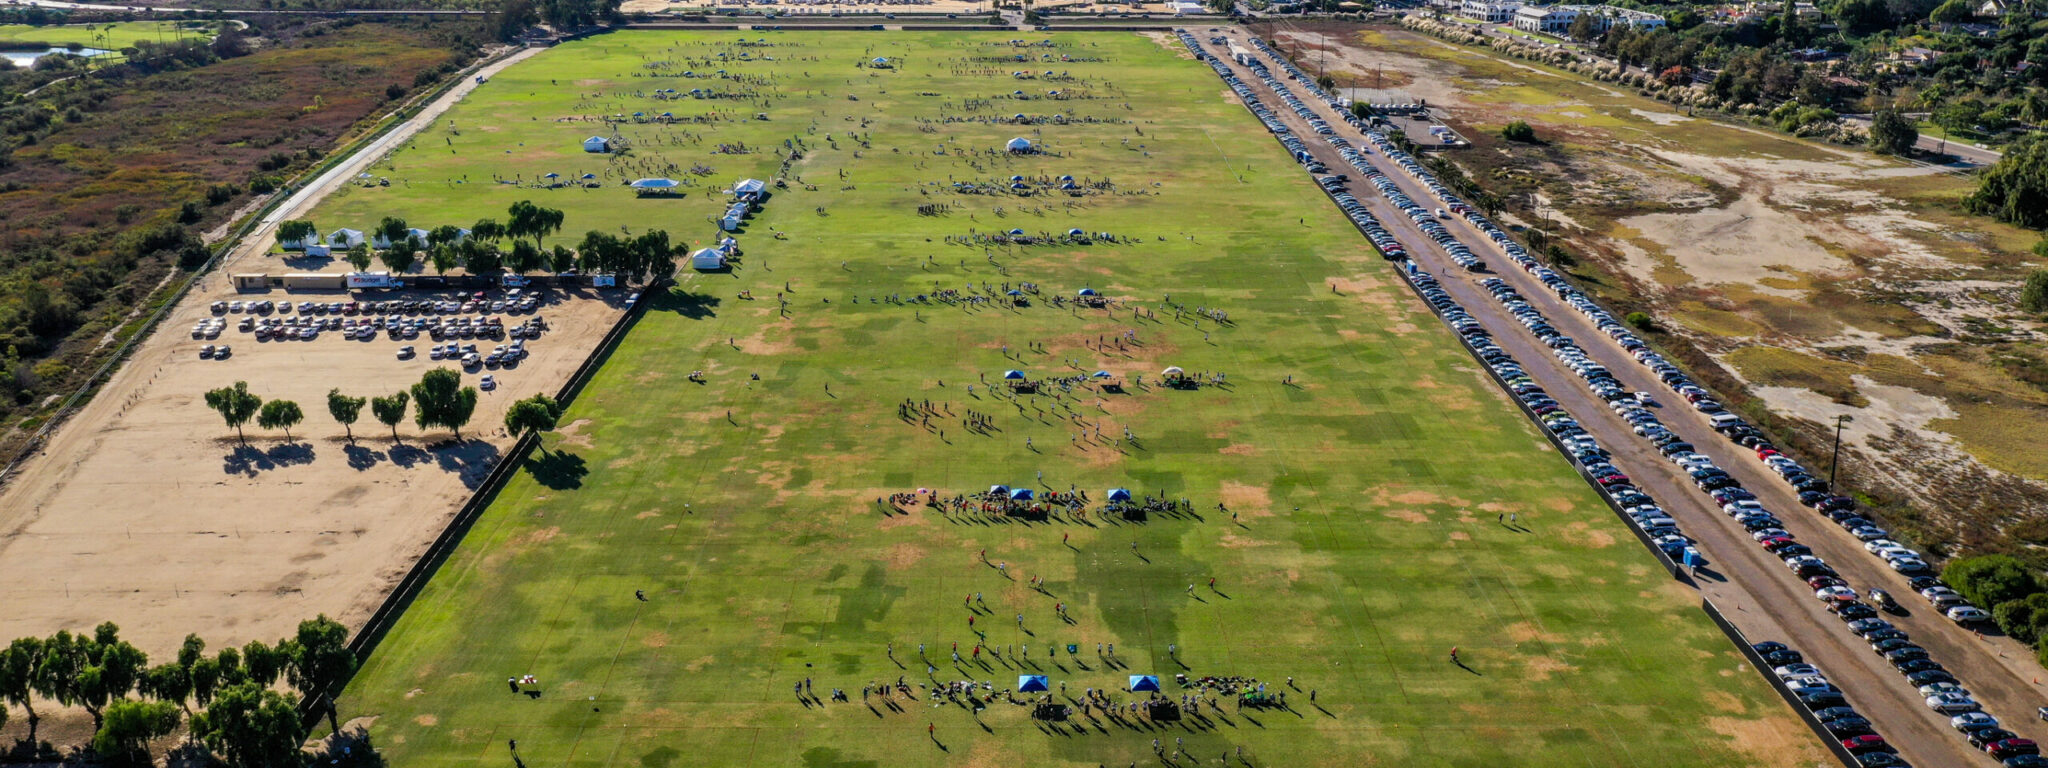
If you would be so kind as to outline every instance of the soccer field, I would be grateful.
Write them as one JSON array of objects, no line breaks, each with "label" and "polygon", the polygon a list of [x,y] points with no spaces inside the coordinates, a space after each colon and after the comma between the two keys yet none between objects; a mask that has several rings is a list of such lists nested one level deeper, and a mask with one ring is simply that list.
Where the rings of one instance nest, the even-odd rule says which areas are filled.
[{"label": "soccer field", "polygon": [[[1814,766],[1825,754],[1677,584],[1671,581],[1209,71],[1165,36],[1074,32],[1018,47],[1015,33],[620,32],[564,45],[497,76],[376,171],[392,184],[352,188],[314,213],[323,231],[399,214],[416,227],[469,223],[525,198],[567,212],[562,240],[654,228],[703,246],[735,180],[789,178],[738,236],[746,256],[733,273],[685,274],[641,321],[372,657],[339,702],[342,718],[375,717],[370,734],[392,766],[503,765],[556,766],[1158,765],[1153,744],[1180,763],[1291,766]],[[1003,694],[1024,674],[1046,674],[1058,702],[1155,674],[1177,698],[1175,675],[1255,678],[1287,706],[1241,709],[1231,695],[1174,723],[1090,711],[1051,725]],[[896,512],[877,498],[929,488],[948,498],[1000,485],[1090,495],[1089,514],[1036,521],[910,505]],[[1189,501],[1190,511],[1130,523],[1097,514],[1108,488]],[[613,131],[581,117],[672,112],[681,123],[623,123],[624,157],[583,154],[581,140]],[[1075,229],[1117,237],[1027,245],[959,242],[1014,229],[1054,237]],[[692,180],[675,199],[636,198],[619,182],[649,175]],[[998,695],[979,712],[926,686],[985,680]],[[1167,366],[1225,376],[1224,384],[1167,389],[1157,379]],[[1052,383],[1100,370],[1126,380],[1122,393]],[[598,188],[518,186],[549,173],[599,176]],[[1046,384],[1038,395],[996,395],[1009,369]],[[914,698],[861,697],[864,684],[901,678]],[[731,98],[654,100],[666,89],[710,88]],[[1082,288],[1109,297],[1108,310],[1071,305]],[[1003,153],[1013,136],[1035,141],[1040,154]],[[937,290],[989,299],[919,303]],[[514,694],[505,678],[527,675],[539,683]],[[784,175],[785,145],[803,152]],[[792,693],[808,677],[816,700]]]}]

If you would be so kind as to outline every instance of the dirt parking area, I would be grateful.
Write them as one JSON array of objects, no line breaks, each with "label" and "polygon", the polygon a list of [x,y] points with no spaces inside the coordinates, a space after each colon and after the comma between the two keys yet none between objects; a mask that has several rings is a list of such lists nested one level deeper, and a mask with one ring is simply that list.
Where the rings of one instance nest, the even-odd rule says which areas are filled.
[{"label": "dirt parking area", "polygon": [[[492,313],[509,329],[538,316],[550,329],[525,343],[530,355],[515,365],[464,372],[469,385],[494,376],[460,442],[444,428],[424,433],[406,418],[396,442],[365,406],[352,444],[324,405],[330,389],[365,398],[404,390],[431,367],[462,365],[428,359],[432,337],[353,340],[330,330],[311,340],[259,340],[236,327],[246,314],[214,313],[215,300],[350,302],[344,292],[236,293],[226,275],[276,266],[244,258],[195,289],[123,368],[0,493],[0,639],[89,627],[109,619],[152,656],[170,652],[187,633],[199,633],[215,646],[285,636],[303,619],[323,612],[353,627],[370,613],[512,442],[500,425],[508,403],[538,392],[554,393],[621,313],[626,291],[541,290],[542,302],[532,312]],[[249,424],[246,446],[204,402],[204,392],[238,381],[263,398],[293,400],[305,411],[305,421],[286,436]],[[194,325],[215,317],[226,322],[218,339],[192,339]],[[378,300],[448,298],[447,294],[397,291],[359,298]],[[228,359],[200,359],[206,344],[232,344]],[[484,351],[511,339],[449,339]],[[412,359],[397,359],[403,344],[418,350]],[[428,312],[409,317],[471,317]],[[298,311],[254,317],[300,317]]]}]

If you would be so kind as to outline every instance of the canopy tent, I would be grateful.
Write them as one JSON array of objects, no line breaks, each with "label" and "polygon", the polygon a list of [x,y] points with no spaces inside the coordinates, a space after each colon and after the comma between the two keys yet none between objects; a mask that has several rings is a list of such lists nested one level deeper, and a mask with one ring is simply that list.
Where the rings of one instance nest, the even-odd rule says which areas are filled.
[{"label": "canopy tent", "polygon": [[1015,153],[1026,153],[1034,151],[1034,144],[1029,140],[1022,137],[1018,137],[1010,140],[1005,144],[1005,149],[1010,152]]},{"label": "canopy tent", "polygon": [[1111,378],[1115,375],[1110,372],[1105,370],[1099,370],[1093,373],[1092,378]]},{"label": "canopy tent", "polygon": [[1009,497],[1013,500],[1025,501],[1033,499],[1034,493],[1030,488],[1016,488],[1010,492]]},{"label": "canopy tent", "polygon": [[1022,296],[1023,292],[1018,289],[1012,289],[1008,291],[1007,290],[1006,295],[1013,296]]},{"label": "canopy tent", "polygon": [[585,139],[582,143],[583,151],[591,153],[606,153],[612,151],[612,142],[607,138],[600,136],[592,136]]},{"label": "canopy tent", "polygon": [[1126,489],[1120,488],[1116,488],[1108,490],[1107,499],[1110,501],[1127,501],[1131,500],[1132,496],[1131,492]]},{"label": "canopy tent", "polygon": [[693,252],[691,256],[691,268],[698,270],[718,270],[725,267],[727,258],[725,251],[720,249],[707,247]]},{"label": "canopy tent", "polygon": [[665,178],[643,178],[631,182],[630,186],[637,192],[641,194],[667,194],[681,185],[676,180]]},{"label": "canopy tent", "polygon": [[990,486],[989,493],[1007,493],[1011,489],[1005,485],[998,484]]},{"label": "canopy tent", "polygon": [[542,178],[551,179],[556,179],[560,178],[560,173],[549,172],[551,173],[544,174]]},{"label": "canopy tent", "polygon": [[876,57],[870,60],[870,66],[876,68],[888,68],[892,65],[890,61],[887,57]]},{"label": "canopy tent", "polygon": [[1047,676],[1041,675],[1019,675],[1017,689],[1019,693],[1036,692],[1044,692],[1049,690],[1049,680]]},{"label": "canopy tent", "polygon": [[1005,372],[1003,378],[1007,380],[1021,380],[1027,378],[1025,374],[1021,371],[1012,369]]},{"label": "canopy tent", "polygon": [[578,178],[582,180],[593,180],[597,178],[596,174],[590,173],[583,173]]},{"label": "canopy tent", "polygon": [[1057,180],[1062,181],[1073,181],[1074,177],[1070,175],[1060,175]]},{"label": "canopy tent", "polygon": [[1014,236],[1020,236],[1025,234],[1025,231],[1020,228],[1014,228],[1009,230],[1008,234]]},{"label": "canopy tent", "polygon": [[1014,182],[1010,184],[1010,188],[1014,190],[1021,190],[1030,189],[1029,185],[1022,182]]},{"label": "canopy tent", "polygon": [[1184,370],[1178,366],[1170,366],[1162,371],[1162,375],[1173,376],[1184,375]]},{"label": "canopy tent", "polygon": [[1137,692],[1157,692],[1161,690],[1159,680],[1156,676],[1148,675],[1130,675],[1128,686],[1130,691]]},{"label": "canopy tent", "polygon": [[1014,175],[1009,179],[1012,181],[1023,181],[1024,177],[1021,175]]},{"label": "canopy tent", "polygon": [[758,196],[766,190],[766,183],[759,179],[743,179],[736,183],[732,189],[732,193],[737,196]]},{"label": "canopy tent", "polygon": [[[1083,236],[1086,234],[1084,230],[1079,228],[1072,228],[1066,233],[1070,236]],[[1083,295],[1096,295],[1090,290],[1084,289]]]}]

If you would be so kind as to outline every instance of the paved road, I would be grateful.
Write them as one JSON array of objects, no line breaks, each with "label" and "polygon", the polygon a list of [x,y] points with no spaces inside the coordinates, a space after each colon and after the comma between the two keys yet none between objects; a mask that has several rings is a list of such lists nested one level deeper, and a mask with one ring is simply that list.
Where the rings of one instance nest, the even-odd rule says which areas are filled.
[{"label": "paved road", "polygon": [[220,9],[195,6],[165,7],[67,2],[60,0],[7,0],[7,5],[20,6],[32,6],[55,9],[168,13],[181,13],[192,11],[203,13],[250,14],[271,13],[335,15],[443,15],[456,16],[485,14],[490,11],[476,10],[391,9],[333,10],[273,10],[240,8]]},{"label": "paved road", "polygon": [[[1918,137],[1915,148],[1930,155],[1946,154],[1954,157],[1960,165],[1968,167],[1984,166],[1996,163],[2002,156],[2001,152],[1966,143],[1959,140],[1944,140],[1942,136],[1923,133]],[[1843,122],[1859,125],[1867,129],[1872,116],[1863,114],[1847,114],[1840,117]]]},{"label": "paved road", "polygon": [[[1444,222],[1458,238],[1503,267],[1499,273],[1475,275],[1458,268],[1400,212],[1360,179],[1353,191],[1408,249],[1420,267],[1441,277],[1443,287],[1489,329],[1495,341],[1514,354],[1543,387],[1614,453],[1613,461],[1677,519],[1711,561],[1694,583],[1752,640],[1778,640],[1798,648],[1829,675],[1908,760],[1919,766],[1993,765],[1949,728],[1946,719],[1927,710],[1917,692],[1824,609],[1810,588],[1756,544],[1685,477],[1598,399],[1477,283],[1486,276],[1502,277],[1633,390],[1667,393],[1667,389],[1580,314],[1534,278],[1491,250],[1490,240],[1461,219]],[[1661,419],[1738,479],[1786,522],[1786,527],[1860,589],[1879,587],[1902,597],[1910,616],[1886,616],[1952,670],[2009,729],[2040,741],[2048,734],[2031,715],[2044,696],[2026,681],[2038,672],[2030,652],[2006,639],[1986,641],[1938,616],[1913,596],[1905,581],[1862,550],[1858,541],[1798,504],[1789,487],[1744,450],[1713,432],[1702,415],[1681,406],[1662,409]],[[1340,156],[1309,129],[1250,71],[1227,61],[1332,169],[1349,167]],[[1374,151],[1366,157],[1417,202],[1434,199],[1422,185]],[[1345,125],[1327,105],[1307,99],[1334,127]],[[1367,146],[1347,126],[1338,129],[1356,144]]]}]

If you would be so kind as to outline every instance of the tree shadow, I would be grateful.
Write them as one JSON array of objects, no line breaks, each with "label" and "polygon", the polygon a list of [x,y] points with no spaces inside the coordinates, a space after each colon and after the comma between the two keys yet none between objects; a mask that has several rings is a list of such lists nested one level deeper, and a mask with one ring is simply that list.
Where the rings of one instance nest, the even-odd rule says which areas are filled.
[{"label": "tree shadow", "polygon": [[239,443],[229,454],[223,456],[223,471],[227,474],[236,474],[253,477],[262,472],[295,465],[310,463],[317,455],[311,445],[293,442],[277,445],[265,450]]},{"label": "tree shadow", "polygon": [[473,490],[481,484],[501,457],[501,451],[489,442],[478,440],[454,440],[430,446],[429,450],[440,469],[457,474],[466,488]]},{"label": "tree shadow", "polygon": [[576,454],[558,450],[553,452],[542,453],[526,460],[524,469],[545,487],[555,490],[572,490],[580,487],[588,471],[585,460]]},{"label": "tree shadow", "polygon": [[417,446],[403,443],[395,443],[386,456],[399,468],[408,468],[433,458],[429,452]]},{"label": "tree shadow", "polygon": [[[365,726],[349,722],[339,732],[319,740],[316,751],[311,755],[313,765],[328,766],[338,768],[383,768],[388,765],[373,743],[371,735]],[[194,765],[205,765],[211,763],[194,763]],[[205,755],[203,746],[198,751]]]},{"label": "tree shadow", "polygon": [[690,293],[672,290],[652,297],[643,297],[643,301],[650,311],[662,311],[675,313],[688,319],[699,320],[715,317],[715,310],[722,302],[721,298],[708,294]]},{"label": "tree shadow", "polygon": [[347,463],[350,468],[360,471],[369,469],[385,458],[385,454],[363,446],[359,444],[344,445],[343,451],[347,459]]}]

